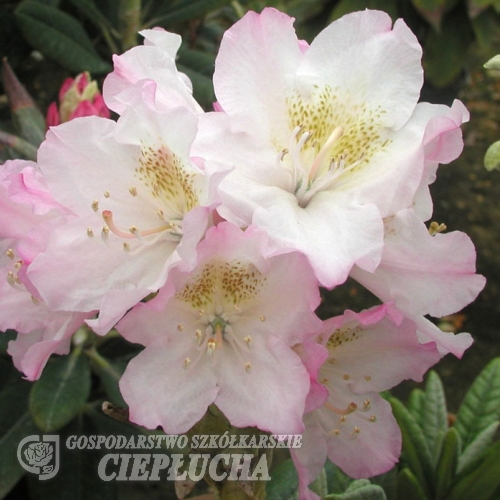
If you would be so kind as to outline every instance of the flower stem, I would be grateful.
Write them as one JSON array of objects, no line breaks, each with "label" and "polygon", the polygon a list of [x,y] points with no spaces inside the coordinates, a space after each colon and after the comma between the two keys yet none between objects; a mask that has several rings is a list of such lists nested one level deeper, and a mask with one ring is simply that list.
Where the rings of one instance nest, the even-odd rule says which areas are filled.
[{"label": "flower stem", "polygon": [[120,0],[120,14],[121,36],[121,42],[122,50],[125,51],[137,45],[137,33],[140,29],[141,7],[141,0]]}]

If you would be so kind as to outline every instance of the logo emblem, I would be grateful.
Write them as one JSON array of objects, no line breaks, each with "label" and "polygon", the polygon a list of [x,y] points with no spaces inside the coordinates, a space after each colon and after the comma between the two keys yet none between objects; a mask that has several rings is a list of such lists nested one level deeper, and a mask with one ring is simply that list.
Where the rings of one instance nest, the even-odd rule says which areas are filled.
[{"label": "logo emblem", "polygon": [[26,471],[38,475],[39,480],[46,480],[55,476],[59,469],[59,435],[32,435],[26,437],[19,443],[17,451],[17,457],[20,464]]}]

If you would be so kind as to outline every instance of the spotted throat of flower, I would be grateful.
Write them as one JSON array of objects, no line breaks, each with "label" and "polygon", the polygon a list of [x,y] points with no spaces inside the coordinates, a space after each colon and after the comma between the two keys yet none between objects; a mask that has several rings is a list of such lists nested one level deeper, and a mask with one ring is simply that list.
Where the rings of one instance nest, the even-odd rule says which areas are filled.
[{"label": "spotted throat of flower", "polygon": [[390,140],[384,137],[380,121],[383,110],[371,110],[366,106],[359,104],[352,104],[352,99],[339,97],[330,87],[325,87],[321,92],[317,87],[308,100],[296,93],[287,99],[288,119],[291,132],[287,146],[279,151],[277,163],[290,174],[289,191],[295,195],[301,207],[305,208],[316,193],[338,188],[349,180],[350,174],[361,168],[375,152],[386,147]]},{"label": "spotted throat of flower", "polygon": [[[183,366],[187,370],[207,355],[213,367],[224,356],[230,356],[245,372],[250,373],[252,369],[252,351],[254,347],[254,338],[245,329],[245,320],[258,309],[259,293],[266,283],[266,278],[251,264],[245,264],[239,261],[226,262],[212,261],[205,265],[203,269],[193,277],[175,297],[179,301],[191,311],[196,328],[192,331],[188,331],[184,324],[178,323],[177,328],[179,334],[192,336],[192,347],[189,356],[184,359]],[[266,322],[266,317],[262,315],[257,318],[262,323]],[[260,334],[257,330],[255,334]]]},{"label": "spotted throat of flower", "polygon": [[[134,173],[134,180],[125,193],[111,188],[104,190],[100,196],[93,199],[90,205],[92,210],[101,214],[104,224],[101,230],[101,237],[106,241],[111,233],[122,239],[123,249],[129,252],[135,249],[155,243],[161,239],[177,242],[183,237],[182,225],[185,214],[199,204],[199,191],[196,186],[197,174],[165,145],[155,148],[142,144],[137,168]],[[132,224],[122,227],[115,221],[125,205],[137,206],[137,219]],[[87,227],[87,236],[92,238],[97,231],[92,227]],[[126,213],[130,213],[129,206]]]}]

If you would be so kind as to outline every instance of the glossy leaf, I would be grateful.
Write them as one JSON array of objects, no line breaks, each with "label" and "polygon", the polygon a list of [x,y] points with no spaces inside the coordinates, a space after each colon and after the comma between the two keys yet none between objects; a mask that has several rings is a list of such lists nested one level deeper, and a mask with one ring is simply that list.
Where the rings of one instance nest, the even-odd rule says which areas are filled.
[{"label": "glossy leaf", "polygon": [[86,71],[97,74],[106,72],[111,69],[109,64],[101,60],[94,48],[92,43],[79,21],[56,8],[31,0],[26,0],[20,4],[14,13],[17,19],[25,37],[32,46],[47,57],[56,61],[63,66],[76,73]]},{"label": "glossy leaf", "polygon": [[61,428],[83,409],[89,394],[91,382],[89,365],[86,358],[73,352],[71,355],[58,357],[49,361],[42,374],[41,378],[34,383],[30,396],[30,410],[37,425],[45,432],[52,432]]},{"label": "glossy leaf", "polygon": [[477,438],[476,437],[492,424],[498,421],[500,413],[500,358],[495,358],[483,370],[475,380],[465,396],[457,413],[457,419],[454,425],[461,437],[464,449]]},{"label": "glossy leaf", "polygon": [[231,0],[180,0],[174,3],[172,2],[165,3],[169,7],[166,9],[161,9],[157,14],[158,17],[155,17],[149,24],[161,25],[162,26],[194,19],[199,19],[209,12],[229,4]]},{"label": "glossy leaf", "polygon": [[39,432],[34,423],[30,415],[28,408],[28,395],[31,384],[23,381],[7,385],[0,394],[0,499],[5,497],[8,493],[24,475],[26,472],[20,464],[17,458],[17,449],[21,440],[30,435],[38,434]]},{"label": "glossy leaf", "polygon": [[458,458],[460,453],[460,436],[454,428],[449,428],[442,443],[441,453],[437,464],[436,475],[436,499],[444,498],[450,487],[457,471]]}]

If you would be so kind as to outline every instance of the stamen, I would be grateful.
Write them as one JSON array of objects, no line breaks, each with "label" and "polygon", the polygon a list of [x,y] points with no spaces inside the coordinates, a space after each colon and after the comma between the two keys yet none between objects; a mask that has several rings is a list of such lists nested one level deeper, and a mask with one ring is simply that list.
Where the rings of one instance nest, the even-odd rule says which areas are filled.
[{"label": "stamen", "polygon": [[372,422],[376,422],[377,419],[375,415],[371,415],[369,418],[369,421]]},{"label": "stamen", "polygon": [[217,345],[215,338],[210,338],[207,343],[207,353],[212,356],[213,356],[214,353]]},{"label": "stamen", "polygon": [[348,374],[344,374],[342,378],[347,381],[350,380],[350,375]]},{"label": "stamen", "polygon": [[128,252],[130,251],[130,244],[127,242],[123,242],[123,249]]},{"label": "stamen", "polygon": [[261,322],[265,322],[266,321],[266,317],[264,316],[260,316],[260,318],[259,318]]},{"label": "stamen", "polygon": [[179,331],[183,331],[184,329],[184,325],[181,323],[180,322],[177,326],[177,330]]},{"label": "stamen", "polygon": [[30,296],[33,304],[37,305],[41,304],[41,301],[32,295]]},{"label": "stamen", "polygon": [[365,375],[364,378],[366,381],[371,381],[372,379],[373,378],[369,375]]},{"label": "stamen", "polygon": [[165,220],[164,215],[164,213],[160,208],[157,212],[158,217],[162,220]]},{"label": "stamen", "polygon": [[246,372],[250,372],[250,371],[252,367],[251,363],[249,362],[245,362],[244,365]]},{"label": "stamen", "polygon": [[364,402],[363,406],[363,410],[366,411],[370,409],[371,407],[371,403],[370,399],[366,399]]},{"label": "stamen", "polygon": [[340,435],[340,430],[338,429],[333,429],[333,430],[328,433],[328,434],[337,436]]},{"label": "stamen", "polygon": [[129,188],[129,191],[131,195],[135,197],[136,195],[137,197],[137,188],[134,186],[133,186]]},{"label": "stamen", "polygon": [[101,234],[104,240],[105,239],[108,237],[110,230],[108,226],[103,226]]},{"label": "stamen", "polygon": [[107,191],[104,191],[104,196],[105,198],[109,198],[110,196],[110,195],[109,191],[105,190]]},{"label": "stamen", "polygon": [[184,367],[186,370],[189,366],[191,362],[191,359],[188,357],[186,357],[184,361]]},{"label": "stamen", "polygon": [[91,237],[95,236],[94,235],[92,227],[88,227],[87,230],[87,236]]},{"label": "stamen", "polygon": [[248,336],[245,336],[243,340],[244,340],[244,341],[247,345],[249,348],[252,341],[252,337],[250,335],[246,335]]},{"label": "stamen", "polygon": [[15,255],[13,250],[10,248],[6,251],[6,255],[11,259],[14,259]]},{"label": "stamen", "polygon": [[430,235],[433,236],[446,230],[447,226],[443,223],[438,223],[434,221],[430,223],[430,225],[428,230]]},{"label": "stamen", "polygon": [[22,266],[22,260],[20,260],[16,262],[14,266],[16,270],[20,270]]},{"label": "stamen", "polygon": [[102,216],[108,227],[114,234],[123,238],[133,238],[141,236],[147,236],[171,229],[174,227],[172,223],[169,223],[163,226],[153,229],[142,231],[138,231],[137,226],[131,226],[129,230],[131,234],[125,232],[116,227],[113,220],[113,216],[112,212],[108,210],[104,210],[102,213]]},{"label": "stamen", "polygon": [[352,437],[356,437],[361,431],[360,427],[356,426],[355,425],[351,434]]},{"label": "stamen", "polygon": [[91,206],[92,210],[97,212],[99,208],[99,201],[96,199],[95,198],[91,204]]},{"label": "stamen", "polygon": [[201,330],[199,329],[197,329],[195,333],[196,337],[197,344],[200,346],[203,340],[203,334]]}]

